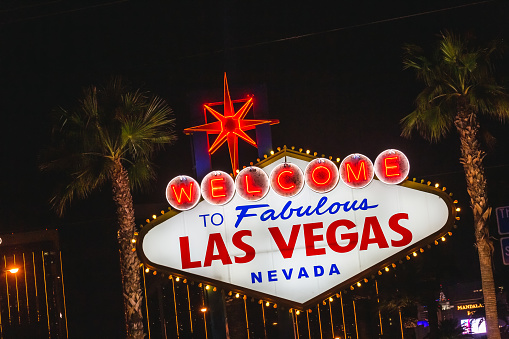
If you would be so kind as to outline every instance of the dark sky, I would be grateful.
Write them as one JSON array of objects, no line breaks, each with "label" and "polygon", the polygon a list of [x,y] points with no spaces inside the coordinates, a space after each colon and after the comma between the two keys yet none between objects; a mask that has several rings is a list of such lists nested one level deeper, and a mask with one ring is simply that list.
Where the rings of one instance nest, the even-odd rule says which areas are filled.
[{"label": "dark sky", "polygon": [[[471,31],[481,39],[509,36],[509,3],[505,1],[313,1],[212,1],[205,3],[194,1],[121,1],[106,3],[82,0],[70,2],[56,1],[4,1],[0,3],[0,112],[4,118],[1,139],[2,167],[0,209],[0,233],[39,228],[59,228],[61,232],[71,332],[83,328],[83,318],[116,334],[122,318],[119,302],[114,217],[108,186],[93,196],[89,202],[75,204],[64,219],[58,219],[49,210],[47,202],[53,184],[37,168],[39,152],[50,140],[50,110],[58,106],[72,107],[86,85],[103,83],[110,75],[122,75],[138,86],[152,91],[166,99],[175,112],[180,141],[157,156],[158,180],[151,193],[135,194],[135,203],[166,207],[164,188],[169,180],[180,173],[192,174],[190,139],[180,131],[191,125],[188,98],[198,91],[222,90],[223,72],[227,71],[231,90],[262,84],[268,88],[269,117],[282,121],[272,128],[274,146],[294,146],[341,158],[353,152],[362,153],[373,159],[384,149],[397,148],[406,153],[411,163],[410,176],[446,185],[463,207],[457,235],[452,237],[449,254],[457,265],[453,273],[459,277],[476,278],[475,249],[462,168],[458,161],[459,143],[455,133],[438,144],[430,145],[416,136],[408,141],[400,137],[399,120],[413,110],[413,100],[421,88],[411,72],[402,70],[402,45],[409,42],[431,47],[437,34],[446,29],[462,32]],[[498,140],[486,157],[487,173],[490,183],[490,198],[494,207],[509,205],[506,150],[509,145],[508,126],[488,121],[482,122]],[[256,149],[241,143],[241,166],[256,160]],[[495,253],[497,277],[507,282],[507,268],[500,265],[500,249]],[[508,80],[509,62],[507,58],[496,68],[502,80]],[[228,170],[229,162],[213,160],[214,168]],[[143,219],[156,212],[139,208],[137,217]],[[493,236],[497,236],[494,218],[491,223]]]}]

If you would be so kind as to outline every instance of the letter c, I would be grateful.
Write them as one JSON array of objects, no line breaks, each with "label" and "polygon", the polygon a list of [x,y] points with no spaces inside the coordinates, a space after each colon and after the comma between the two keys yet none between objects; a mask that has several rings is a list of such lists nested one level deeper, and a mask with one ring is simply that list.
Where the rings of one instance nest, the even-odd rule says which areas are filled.
[{"label": "letter c", "polygon": [[281,180],[280,180],[284,173],[290,176],[293,175],[293,171],[289,170],[283,170],[285,171],[281,171],[277,176],[277,182],[280,188],[281,188],[284,190],[290,190],[296,187],[295,183],[288,186],[284,186],[281,182]]}]

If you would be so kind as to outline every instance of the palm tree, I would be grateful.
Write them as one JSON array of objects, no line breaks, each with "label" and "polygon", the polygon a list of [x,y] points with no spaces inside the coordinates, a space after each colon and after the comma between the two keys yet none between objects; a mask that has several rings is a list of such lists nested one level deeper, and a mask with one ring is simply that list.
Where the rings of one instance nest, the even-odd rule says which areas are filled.
[{"label": "palm tree", "polygon": [[119,78],[113,78],[105,88],[87,87],[77,109],[68,111],[60,107],[56,112],[56,120],[53,131],[54,145],[45,156],[49,159],[40,167],[45,170],[54,170],[61,173],[61,186],[51,200],[52,205],[59,215],[63,214],[66,206],[76,199],[86,198],[95,190],[107,183],[111,183],[118,222],[118,239],[127,337],[132,338],[144,338],[142,310],[142,289],[140,279],[140,263],[131,243],[135,230],[135,221],[131,188],[140,188],[155,176],[151,158],[160,147],[176,140],[174,129],[175,120],[172,115],[172,111],[162,99],[139,90],[129,90]]},{"label": "palm tree", "polygon": [[415,70],[418,79],[426,86],[416,99],[416,109],[400,121],[403,127],[402,136],[409,137],[414,129],[422,136],[432,142],[439,141],[454,125],[459,135],[461,156],[459,162],[463,165],[471,207],[473,211],[476,245],[479,257],[484,300],[486,307],[488,338],[500,338],[497,314],[495,287],[492,266],[493,245],[489,238],[488,219],[492,210],[488,204],[485,173],[483,163],[484,153],[481,148],[478,138],[479,127],[478,114],[485,114],[503,121],[509,116],[509,100],[505,89],[497,84],[493,73],[492,57],[501,49],[497,40],[484,47],[477,47],[471,37],[463,37],[447,32],[441,35],[435,52],[429,59],[424,53],[422,48],[412,45],[405,45],[404,68]]}]

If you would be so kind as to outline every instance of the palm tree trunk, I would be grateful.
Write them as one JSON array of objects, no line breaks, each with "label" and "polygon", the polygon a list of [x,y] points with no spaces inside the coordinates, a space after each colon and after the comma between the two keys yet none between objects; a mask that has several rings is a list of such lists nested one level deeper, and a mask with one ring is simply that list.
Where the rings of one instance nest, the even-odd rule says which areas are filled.
[{"label": "palm tree trunk", "polygon": [[481,277],[485,308],[486,317],[487,333],[489,339],[500,339],[500,331],[498,325],[495,284],[493,275],[492,260],[493,246],[489,238],[488,220],[491,210],[488,205],[485,174],[482,162],[484,154],[480,147],[477,137],[479,126],[476,115],[466,104],[464,100],[458,100],[458,110],[455,119],[455,125],[460,136],[461,146],[461,156],[460,161],[464,168],[467,185],[467,190],[470,197],[471,207],[473,211],[475,235],[480,264]]},{"label": "palm tree trunk", "polygon": [[128,173],[119,161],[116,161],[111,174],[113,194],[113,198],[116,205],[119,228],[117,238],[119,246],[120,264],[121,271],[125,318],[127,334],[128,338],[136,339],[144,337],[142,310],[142,292],[139,269],[140,262],[135,252],[132,251],[132,245],[131,240],[133,237],[135,229],[135,223],[133,202],[129,184]]}]

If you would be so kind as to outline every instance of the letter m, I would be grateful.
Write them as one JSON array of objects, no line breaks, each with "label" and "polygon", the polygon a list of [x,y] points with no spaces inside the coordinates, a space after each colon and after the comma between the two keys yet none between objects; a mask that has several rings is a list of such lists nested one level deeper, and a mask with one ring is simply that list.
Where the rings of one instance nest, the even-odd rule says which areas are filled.
[{"label": "letter m", "polygon": [[[356,174],[354,170],[351,163],[346,163],[347,181],[350,182],[354,181],[367,180],[366,168],[364,160],[361,160],[356,167],[357,171],[357,173]],[[353,178],[350,176],[352,174]],[[361,175],[362,173],[362,177],[361,179]]]}]

